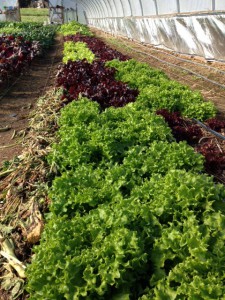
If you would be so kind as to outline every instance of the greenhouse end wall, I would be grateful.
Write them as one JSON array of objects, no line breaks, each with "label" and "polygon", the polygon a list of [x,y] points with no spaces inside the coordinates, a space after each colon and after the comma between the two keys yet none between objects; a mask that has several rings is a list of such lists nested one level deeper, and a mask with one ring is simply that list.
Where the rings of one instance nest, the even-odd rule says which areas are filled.
[{"label": "greenhouse end wall", "polygon": [[20,21],[20,17],[19,4],[18,0],[0,0],[0,22],[7,21],[12,22],[16,22]]}]

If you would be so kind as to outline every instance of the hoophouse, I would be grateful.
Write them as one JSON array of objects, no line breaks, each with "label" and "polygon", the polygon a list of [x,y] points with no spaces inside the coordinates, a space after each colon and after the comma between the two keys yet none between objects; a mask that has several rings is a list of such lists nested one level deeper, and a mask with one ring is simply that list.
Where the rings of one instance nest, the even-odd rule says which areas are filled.
[{"label": "hoophouse", "polygon": [[208,60],[225,60],[225,1],[217,0],[172,0],[168,1],[164,0],[63,0],[49,0],[51,14],[53,19],[62,14],[64,23],[75,19],[81,23],[89,25],[115,35],[123,36],[140,42],[172,50],[181,53],[200,56]]}]

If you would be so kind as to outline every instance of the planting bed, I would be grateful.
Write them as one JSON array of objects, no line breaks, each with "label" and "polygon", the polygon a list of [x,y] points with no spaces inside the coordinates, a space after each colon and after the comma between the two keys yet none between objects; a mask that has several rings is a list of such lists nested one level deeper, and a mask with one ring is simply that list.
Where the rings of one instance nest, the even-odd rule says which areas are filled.
[{"label": "planting bed", "polygon": [[[197,125],[193,118],[200,120],[223,136],[225,123],[214,118],[217,112],[212,102],[205,102],[200,93],[192,92],[189,88],[169,79],[167,75],[116,51],[96,39],[86,27],[73,22],[61,27],[60,31],[65,37],[64,55],[56,76],[56,88],[40,99],[30,124],[30,130],[25,139],[26,148],[20,158],[4,165],[1,175],[3,179],[0,188],[1,212],[2,227],[0,233],[2,238],[1,291],[2,299],[8,299],[12,296],[16,299],[30,299],[128,299],[132,300],[163,299],[222,299],[225,291],[223,282],[225,245],[224,241],[225,208],[224,203],[225,187],[217,182],[224,180],[224,144]],[[21,261],[9,261],[14,254]],[[10,236],[15,244],[15,254],[10,242]],[[217,177],[209,176],[206,172]]]},{"label": "planting bed", "polygon": [[92,30],[98,38],[99,38],[115,49],[126,55],[129,55],[138,60],[147,63],[151,66],[163,71],[173,80],[175,80],[189,86],[193,90],[200,91],[204,98],[214,102],[218,109],[220,118],[221,116],[224,120],[225,114],[225,106],[224,101],[225,93],[224,88],[200,77],[202,76],[216,82],[216,83],[224,85],[225,79],[225,64],[220,62],[212,61],[206,62],[200,57],[193,57],[179,54],[175,52],[175,53],[154,47],[144,45],[131,40],[116,36],[116,37],[96,29],[92,28]]},{"label": "planting bed", "polygon": [[[41,37],[43,44],[37,41],[33,44],[37,46],[39,52],[35,58],[32,55],[32,61],[29,63],[21,57],[21,64],[22,68],[18,72],[16,77],[14,71],[14,65],[10,66],[10,62],[14,62],[18,58],[14,53],[7,59],[5,59],[6,63],[4,66],[8,65],[9,69],[7,75],[7,81],[5,77],[0,87],[0,161],[0,167],[4,161],[10,160],[16,155],[21,154],[22,146],[22,137],[25,132],[23,132],[28,125],[28,116],[34,107],[38,97],[44,94],[45,91],[55,85],[55,76],[59,62],[60,62],[62,53],[61,42],[59,38],[53,41],[53,28],[50,28],[49,35],[47,35],[47,28],[44,29],[44,32],[41,32],[41,27],[39,24],[39,32],[36,36],[34,32],[32,36],[37,39]],[[36,24],[20,25],[20,23],[14,24],[9,22],[5,27],[5,23],[1,23],[0,32],[5,32],[10,34],[8,38],[10,42],[10,35],[13,42],[16,37],[12,38],[11,34],[18,29],[18,36],[22,35],[31,35],[32,26],[36,28]],[[22,50],[19,46],[16,53],[22,51]],[[48,49],[53,42],[54,44],[49,51]],[[27,58],[31,58],[30,54]],[[22,76],[19,75],[22,71]],[[46,38],[44,41],[44,34]],[[11,46],[9,50],[13,47]]]}]

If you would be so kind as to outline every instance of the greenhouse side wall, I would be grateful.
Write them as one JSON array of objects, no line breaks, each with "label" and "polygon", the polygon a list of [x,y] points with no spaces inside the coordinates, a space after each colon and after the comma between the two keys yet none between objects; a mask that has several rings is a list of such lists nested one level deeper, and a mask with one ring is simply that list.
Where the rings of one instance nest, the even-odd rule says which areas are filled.
[{"label": "greenhouse side wall", "polygon": [[135,17],[126,18],[88,19],[89,25],[115,35],[123,36],[140,42],[150,44],[159,47],[172,50],[180,53],[199,56],[203,57],[208,60],[225,60],[225,13],[219,14],[211,14],[163,17],[158,18],[146,17],[141,18]]},{"label": "greenhouse side wall", "polygon": [[[76,20],[80,22],[112,34],[125,37],[143,43],[189,55],[194,55],[202,57],[208,60],[216,60],[225,61],[225,1],[215,0],[171,0],[166,2],[165,0],[68,0],[63,1],[65,15],[64,18],[65,22],[72,20]],[[59,0],[52,0],[52,2],[59,3]]]}]

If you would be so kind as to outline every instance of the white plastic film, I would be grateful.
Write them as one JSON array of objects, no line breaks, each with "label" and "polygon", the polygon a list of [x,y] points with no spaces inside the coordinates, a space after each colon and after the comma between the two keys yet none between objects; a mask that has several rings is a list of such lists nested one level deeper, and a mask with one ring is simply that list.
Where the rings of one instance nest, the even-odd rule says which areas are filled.
[{"label": "white plastic film", "polygon": [[[124,16],[124,12],[121,0],[114,0],[116,11],[117,12],[116,17],[122,17]],[[104,0],[103,0],[100,2],[104,2]]]},{"label": "white plastic film", "polygon": [[225,1],[219,0],[214,0],[215,2],[215,10],[225,10]]},{"label": "white plastic film", "polygon": [[127,0],[121,0],[121,1],[123,8],[124,16],[127,17],[132,15],[131,6],[130,2]]},{"label": "white plastic film", "polygon": [[[171,0],[167,1],[163,0],[157,0],[158,12],[159,15],[168,14],[173,14],[178,12],[177,9],[177,0]],[[182,1],[184,0],[180,0]]]},{"label": "white plastic film", "polygon": [[208,11],[212,10],[213,6],[213,0],[179,0],[180,6],[180,12],[182,13],[197,12],[204,11]]},{"label": "white plastic film", "polygon": [[104,8],[105,13],[104,17],[110,17],[111,12],[110,8],[108,4],[109,3],[101,0],[101,3]]},{"label": "white plastic film", "polygon": [[96,22],[92,19],[92,25],[105,31],[118,35],[120,35],[149,44],[181,53],[192,55],[201,56],[209,60],[217,59],[218,60],[225,61],[225,50],[224,46],[225,42],[225,14],[218,14],[214,15],[210,14],[211,15],[203,15],[199,16],[193,15],[187,16],[156,18],[127,18],[107,19],[104,23],[100,20]]},{"label": "white plastic film", "polygon": [[[117,15],[117,13],[115,5],[114,0],[105,0],[103,1],[107,3],[108,3],[109,6],[111,11],[111,15],[112,17],[116,17]],[[102,1],[99,1],[99,4],[101,4],[101,2],[104,0],[100,0]]]},{"label": "white plastic film", "polygon": [[94,18],[98,16],[98,14],[96,10],[96,5],[93,1],[87,0],[83,0],[79,2],[86,4],[84,5],[85,9],[85,12],[88,18],[90,18],[91,15],[91,18]]},{"label": "white plastic film", "polygon": [[132,9],[132,16],[142,16],[142,7],[140,1],[141,0],[130,0],[130,2]]},{"label": "white plastic film", "polygon": [[143,14],[146,16],[150,16],[155,15],[157,14],[155,2],[154,0],[141,0],[143,9]]},{"label": "white plastic film", "polygon": [[[78,2],[81,6],[83,2],[86,7],[87,7],[86,12],[88,18],[123,17],[131,17],[163,15],[173,14],[180,13],[196,13],[208,11],[218,11],[225,10],[225,0],[171,0],[167,1],[163,0],[63,0],[51,0],[50,3],[54,6],[58,5],[62,5],[66,8],[74,8]],[[0,0],[0,7],[4,5],[13,5],[17,0]]]},{"label": "white plastic film", "polygon": [[[75,19],[82,23],[98,28],[116,35],[120,35],[149,44],[163,48],[170,49],[177,52],[205,57],[207,59],[212,59],[225,60],[225,12],[218,12],[225,10],[225,0],[171,0],[167,1],[163,0],[63,0],[64,7],[69,9],[65,10],[65,22]],[[63,1],[51,0],[57,5],[61,5]]]}]

